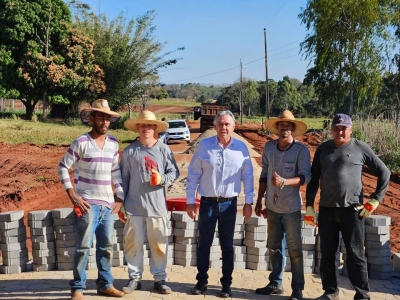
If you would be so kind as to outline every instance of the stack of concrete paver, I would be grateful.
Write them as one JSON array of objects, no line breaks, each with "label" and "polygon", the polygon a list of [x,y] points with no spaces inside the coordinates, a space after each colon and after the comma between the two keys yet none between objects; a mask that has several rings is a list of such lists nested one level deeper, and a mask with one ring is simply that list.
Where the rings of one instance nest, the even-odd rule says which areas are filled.
[{"label": "stack of concrete paver", "polygon": [[198,222],[193,220],[189,217],[185,211],[173,211],[171,218],[174,223],[173,235],[175,244],[174,245],[174,264],[184,266],[196,266],[197,250],[198,233],[197,230]]},{"label": "stack of concrete paver", "polygon": [[37,211],[33,211],[28,213],[28,226],[30,227],[30,231],[32,244],[32,252],[33,262],[32,267],[33,271],[44,271],[55,270],[57,269],[56,262],[55,240],[53,224],[52,212],[49,210],[39,210]]},{"label": "stack of concrete paver", "polygon": [[222,266],[222,258],[220,242],[218,234],[218,221],[217,221],[214,233],[213,241],[211,246],[210,249],[210,254],[209,267],[211,268],[215,268],[220,269]]},{"label": "stack of concrete paver", "polygon": [[310,274],[314,273],[316,253],[316,227],[310,225],[306,225],[304,219],[305,215],[305,211],[302,211],[301,234],[302,240],[303,258],[304,274]]},{"label": "stack of concrete paver", "polygon": [[14,274],[23,272],[27,270],[27,262],[29,261],[28,254],[28,250],[26,246],[26,228],[23,219],[25,213],[21,210],[0,213],[0,249],[2,253],[3,263],[0,267],[0,273],[5,274]]},{"label": "stack of concrete paver", "polygon": [[390,239],[390,228],[391,218],[386,216],[373,215],[365,219],[366,227],[365,225],[366,239],[365,248],[367,259],[369,278],[374,279],[379,279],[384,280],[392,278],[393,265],[391,260]]},{"label": "stack of concrete paver", "polygon": [[52,211],[54,231],[55,231],[56,241],[57,268],[59,270],[72,270],[73,268],[74,253],[76,248],[76,238],[75,233],[74,222],[75,214],[72,208],[59,208]]},{"label": "stack of concrete paver", "polygon": [[267,219],[261,218],[256,216],[252,216],[247,222],[245,226],[245,233],[244,244],[246,247],[247,256],[246,265],[246,269],[257,270],[268,270],[269,266],[269,252],[267,246]]}]

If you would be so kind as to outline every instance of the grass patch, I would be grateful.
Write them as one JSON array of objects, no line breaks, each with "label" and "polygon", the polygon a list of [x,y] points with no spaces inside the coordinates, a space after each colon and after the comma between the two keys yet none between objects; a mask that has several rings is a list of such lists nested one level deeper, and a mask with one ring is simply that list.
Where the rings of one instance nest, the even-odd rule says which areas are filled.
[{"label": "grass patch", "polygon": [[146,106],[149,105],[154,105],[173,106],[182,106],[189,107],[200,106],[201,104],[196,102],[188,101],[187,101],[183,99],[172,98],[168,98],[166,99],[162,99],[160,100],[154,99],[147,101]]},{"label": "grass patch", "polygon": [[[73,125],[57,122],[51,123],[48,119],[46,123],[40,122],[33,122],[16,119],[18,120],[8,119],[0,119],[0,141],[13,145],[14,144],[18,144],[26,142],[40,145],[49,144],[53,144],[58,146],[71,144],[74,139],[86,132],[90,131],[90,127],[82,125]],[[114,136],[119,140],[119,144],[122,149],[128,145],[132,141],[136,138],[137,134],[123,129],[110,129],[107,133]],[[79,123],[74,121],[70,123]]]}]

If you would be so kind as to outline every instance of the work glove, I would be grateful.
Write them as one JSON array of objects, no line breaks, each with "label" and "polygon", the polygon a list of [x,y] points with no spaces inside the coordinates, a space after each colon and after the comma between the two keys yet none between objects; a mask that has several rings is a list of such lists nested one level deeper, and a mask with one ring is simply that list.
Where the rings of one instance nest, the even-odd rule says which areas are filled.
[{"label": "work glove", "polygon": [[370,217],[370,216],[374,210],[378,207],[379,203],[376,199],[371,199],[371,200],[364,204],[365,205],[360,205],[359,208],[360,211],[359,216],[366,218]]},{"label": "work glove", "polygon": [[155,186],[160,185],[161,183],[162,177],[161,175],[157,170],[153,169],[151,170],[152,174],[150,176],[150,185]]},{"label": "work glove", "polygon": [[315,212],[313,207],[311,206],[307,206],[306,211],[305,220],[305,224],[307,225],[316,226],[317,224],[315,220]]},{"label": "work glove", "polygon": [[124,203],[122,203],[120,207],[120,210],[118,212],[118,216],[120,220],[124,223],[126,223],[127,218],[126,213],[125,206],[124,208]]}]

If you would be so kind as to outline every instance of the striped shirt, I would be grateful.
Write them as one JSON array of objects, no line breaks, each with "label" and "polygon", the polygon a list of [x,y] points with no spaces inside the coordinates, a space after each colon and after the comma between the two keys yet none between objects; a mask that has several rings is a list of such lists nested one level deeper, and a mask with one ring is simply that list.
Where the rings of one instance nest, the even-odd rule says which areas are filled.
[{"label": "striped shirt", "polygon": [[114,202],[114,197],[113,186],[117,195],[120,199],[124,199],[124,195],[122,187],[122,181],[120,169],[118,161],[119,159],[119,147],[118,142],[115,137],[108,135],[107,134],[103,149],[100,149],[94,140],[90,137],[89,133],[85,133],[73,141],[66,153],[58,165],[58,175],[63,186],[66,190],[73,187],[68,170],[74,167],[74,182],[76,193],[86,201],[91,204],[105,205],[111,207]]}]

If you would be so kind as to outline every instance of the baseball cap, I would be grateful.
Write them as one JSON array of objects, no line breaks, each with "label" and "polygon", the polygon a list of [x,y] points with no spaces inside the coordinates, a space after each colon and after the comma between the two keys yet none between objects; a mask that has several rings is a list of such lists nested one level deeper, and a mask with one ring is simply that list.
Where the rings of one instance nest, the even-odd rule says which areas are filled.
[{"label": "baseball cap", "polygon": [[334,118],[333,119],[332,123],[332,127],[339,126],[351,127],[352,125],[352,121],[351,119],[348,115],[344,114],[343,114],[339,113],[341,114],[336,114]]}]

